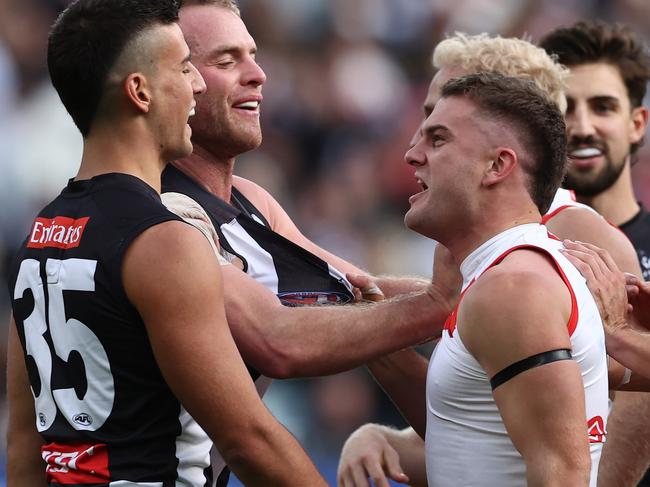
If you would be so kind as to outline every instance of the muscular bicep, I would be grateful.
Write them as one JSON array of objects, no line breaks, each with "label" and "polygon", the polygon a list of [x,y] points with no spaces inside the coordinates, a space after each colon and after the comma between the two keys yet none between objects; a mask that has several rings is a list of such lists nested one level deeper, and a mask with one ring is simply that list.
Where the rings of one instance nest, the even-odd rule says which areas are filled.
[{"label": "muscular bicep", "polygon": [[547,221],[546,226],[557,238],[590,243],[608,251],[621,271],[641,276],[641,271],[636,252],[628,238],[618,229],[610,224],[599,215],[587,209],[578,207],[565,209]]},{"label": "muscular bicep", "polygon": [[[510,371],[500,385],[494,384],[493,395],[510,438],[526,461],[529,479],[545,475],[558,462],[566,464],[562,457],[565,451],[576,452],[574,465],[581,465],[580,472],[584,474],[584,467],[589,461],[586,433],[586,418],[583,382],[578,364],[564,352],[558,352],[556,357],[548,352],[572,349],[567,325],[571,312],[571,298],[567,287],[542,255],[523,252],[503,268],[488,272],[466,295],[458,315],[458,330],[464,342],[491,380],[502,371]],[[535,355],[550,358],[535,363],[521,362]]]},{"label": "muscular bicep", "polygon": [[[186,408],[221,447],[228,445],[236,431],[245,430],[250,414],[262,407],[252,382],[246,371],[228,328],[223,305],[223,286],[220,268],[208,243],[198,231],[180,222],[168,222],[146,230],[128,249],[123,266],[123,281],[128,296],[143,318],[155,357],[166,381]],[[226,431],[223,425],[230,425]]]},{"label": "muscular bicep", "polygon": [[562,360],[524,371],[495,389],[493,394],[507,431],[514,445],[525,458],[547,455],[564,451],[573,451],[586,445],[586,416],[584,404],[584,392],[580,369],[574,360]]}]

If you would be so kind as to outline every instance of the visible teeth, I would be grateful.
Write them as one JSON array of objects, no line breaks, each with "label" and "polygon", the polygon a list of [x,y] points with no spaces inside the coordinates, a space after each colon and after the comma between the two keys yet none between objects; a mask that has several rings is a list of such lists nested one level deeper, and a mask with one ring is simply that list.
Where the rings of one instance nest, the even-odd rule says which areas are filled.
[{"label": "visible teeth", "polygon": [[601,155],[602,151],[598,148],[587,148],[577,149],[571,152],[569,156],[576,158],[584,158],[595,157]]},{"label": "visible teeth", "polygon": [[259,106],[259,102],[257,101],[248,101],[243,103],[242,103],[235,106],[235,108],[248,108],[255,109]]},{"label": "visible teeth", "polygon": [[194,107],[190,110],[189,115],[190,117],[195,115],[195,107]]}]

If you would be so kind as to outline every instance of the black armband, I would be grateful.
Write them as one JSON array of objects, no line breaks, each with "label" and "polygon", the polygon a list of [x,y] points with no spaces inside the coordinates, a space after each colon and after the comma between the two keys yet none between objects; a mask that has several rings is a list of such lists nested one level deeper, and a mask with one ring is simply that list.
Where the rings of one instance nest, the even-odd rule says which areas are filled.
[{"label": "black armband", "polygon": [[511,364],[496,374],[490,379],[490,383],[493,390],[524,371],[554,362],[562,360],[572,360],[571,349],[557,349],[540,353]]}]

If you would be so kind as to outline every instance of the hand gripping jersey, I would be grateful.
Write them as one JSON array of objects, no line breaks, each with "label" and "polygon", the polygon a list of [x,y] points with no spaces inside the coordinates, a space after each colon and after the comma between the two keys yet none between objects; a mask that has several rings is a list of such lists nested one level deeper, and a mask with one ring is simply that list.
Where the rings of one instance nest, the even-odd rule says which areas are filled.
[{"label": "hand gripping jersey", "polygon": [[[466,349],[456,326],[456,309],[446,322],[441,339],[431,357],[427,378],[427,392],[426,462],[429,487],[460,486],[510,487],[526,485],[526,469],[525,462],[510,440],[493,397],[489,379],[477,361]],[[496,265],[511,252],[524,248],[537,250],[550,256],[571,294],[572,310],[567,329],[571,342],[573,359],[579,364],[584,384],[587,418],[585,437],[589,436],[591,459],[591,486],[596,487],[598,465],[603,444],[606,435],[605,426],[608,413],[608,380],[603,328],[597,307],[581,275],[560,253],[561,243],[549,237],[546,227],[536,224],[527,224],[512,228],[490,239],[470,254],[460,265],[464,280],[463,292],[491,266]],[[543,393],[554,394],[550,390]]]},{"label": "hand gripping jersey", "polygon": [[[187,195],[200,205],[209,216],[218,234],[221,250],[230,259],[241,263],[244,272],[276,294],[285,306],[296,306],[314,304],[343,304],[354,300],[351,286],[343,274],[315,255],[272,230],[265,217],[236,188],[232,187],[232,202],[236,207],[226,203],[202,187],[175,167],[170,164],[163,173],[162,190]],[[212,461],[217,487],[227,486],[229,472],[221,456],[213,448]],[[259,394],[263,395],[271,381],[249,366],[249,371],[255,381]]]},{"label": "hand gripping jersey", "polygon": [[18,252],[10,277],[10,290],[13,310],[35,400],[36,426],[46,442],[42,449],[49,486],[167,487],[208,485],[210,439],[186,412],[165,383],[153,355],[143,321],[126,296],[121,277],[122,260],[126,250],[136,237],[150,227],[166,221],[179,219],[162,205],[155,190],[139,179],[125,174],[105,174],[83,181],[71,181],[58,197],[42,210],[34,222],[30,234]]}]

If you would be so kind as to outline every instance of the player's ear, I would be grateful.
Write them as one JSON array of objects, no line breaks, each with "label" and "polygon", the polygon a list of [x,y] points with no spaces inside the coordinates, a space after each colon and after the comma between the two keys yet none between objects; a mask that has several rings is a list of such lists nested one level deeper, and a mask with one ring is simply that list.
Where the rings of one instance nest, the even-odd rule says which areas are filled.
[{"label": "player's ear", "polygon": [[130,74],[129,74],[124,82],[124,89],[128,100],[136,109],[144,113],[148,113],[151,102],[151,94],[149,84],[145,75],[139,72],[135,72]]},{"label": "player's ear", "polygon": [[500,182],[509,176],[517,165],[518,161],[516,152],[510,148],[504,147],[500,147],[495,150],[492,158],[487,163],[482,182],[482,185],[487,186],[491,186]]},{"label": "player's ear", "polygon": [[648,123],[648,109],[644,106],[640,106],[632,109],[632,115],[630,119],[630,136],[629,140],[630,144],[635,144],[641,141],[645,134]]}]

